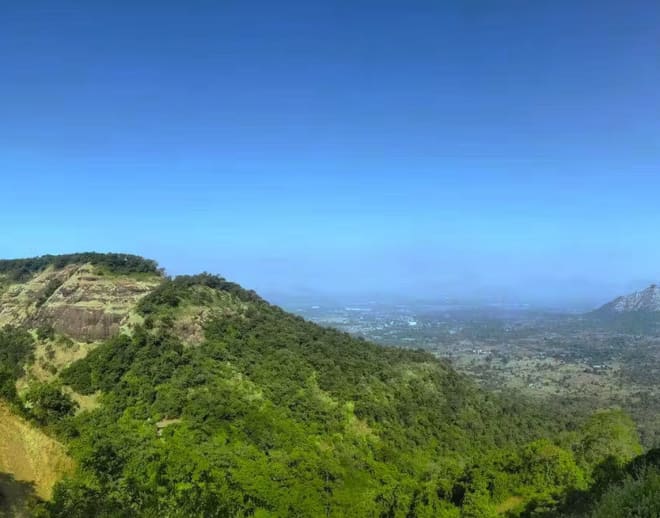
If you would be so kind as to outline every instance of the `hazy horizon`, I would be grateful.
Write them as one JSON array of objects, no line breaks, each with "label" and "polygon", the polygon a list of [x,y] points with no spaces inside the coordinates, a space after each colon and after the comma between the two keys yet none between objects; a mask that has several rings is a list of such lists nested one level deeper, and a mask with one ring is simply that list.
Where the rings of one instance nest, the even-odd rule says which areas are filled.
[{"label": "hazy horizon", "polygon": [[[0,257],[0,259],[16,259],[49,254],[71,253],[92,251],[132,253],[156,260],[167,276],[185,275],[206,272],[221,275],[249,289],[253,289],[269,300],[283,305],[308,304],[340,304],[360,303],[405,304],[463,304],[477,307],[496,304],[527,306],[531,309],[542,310],[589,311],[619,296],[644,289],[657,282],[652,279],[595,284],[585,279],[526,279],[532,286],[527,286],[525,280],[512,278],[510,284],[490,285],[479,285],[473,280],[461,279],[415,285],[413,276],[398,278],[390,277],[374,282],[374,268],[365,268],[359,272],[369,271],[370,277],[361,282],[354,282],[349,289],[339,281],[333,285],[329,280],[329,275],[352,275],[338,269],[319,271],[316,279],[307,272],[300,271],[296,274],[278,271],[281,262],[274,261],[269,265],[271,274],[250,275],[250,268],[243,265],[234,266],[236,271],[222,267],[218,258],[210,256],[197,260],[186,258],[184,267],[179,263],[181,256],[164,262],[160,258],[138,250],[109,249],[105,250],[72,250],[33,251],[25,255]],[[353,279],[363,275],[355,271]],[[261,267],[268,266],[267,262],[263,262]],[[348,267],[356,268],[352,262]],[[292,265],[287,260],[287,268]],[[295,276],[296,282],[290,282]]]},{"label": "hazy horizon", "polygon": [[1,49],[0,167],[5,195],[0,208],[0,257],[17,257],[86,250],[131,252],[157,259],[171,274],[214,271],[268,296],[311,296],[494,299],[547,306],[591,308],[660,279],[660,242],[652,239],[660,225],[658,194],[660,190],[660,66],[660,9],[651,2],[475,2],[222,2],[200,2],[160,2],[157,10],[145,2],[117,5],[40,1],[7,5],[0,26],[6,44]]}]

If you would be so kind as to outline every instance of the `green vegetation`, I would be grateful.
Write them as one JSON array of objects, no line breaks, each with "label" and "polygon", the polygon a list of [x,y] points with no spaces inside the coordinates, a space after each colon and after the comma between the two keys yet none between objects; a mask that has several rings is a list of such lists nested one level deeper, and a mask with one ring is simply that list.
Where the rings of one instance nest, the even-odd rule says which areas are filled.
[{"label": "green vegetation", "polygon": [[625,480],[609,488],[605,494],[596,506],[592,514],[593,518],[650,517],[656,517],[660,515],[660,471],[656,468],[633,475],[627,476]]},{"label": "green vegetation", "polygon": [[573,494],[558,512],[556,516],[603,518],[621,518],[625,517],[654,518],[660,516],[660,449],[654,449],[624,465],[617,465],[613,462],[605,463],[608,467],[607,472],[607,481],[593,484],[589,490]]},{"label": "green vegetation", "polygon": [[265,302],[254,292],[243,289],[240,285],[228,281],[221,277],[205,273],[193,276],[184,275],[171,279],[167,279],[141,301],[138,306],[138,311],[144,316],[153,315],[167,308],[176,308],[185,300],[191,298],[194,288],[202,286],[230,294],[240,301],[244,302],[261,303]]},{"label": "green vegetation", "polygon": [[584,495],[595,482],[605,481],[606,466],[620,470],[640,449],[633,423],[621,412],[599,413],[583,424],[510,397],[498,398],[483,392],[445,363],[424,352],[381,347],[305,321],[280,310],[234,284],[208,274],[167,280],[140,303],[139,312],[154,319],[190,302],[200,285],[226,293],[247,306],[244,312],[223,314],[207,322],[205,342],[196,347],[185,347],[165,325],[136,329],[133,335],[113,338],[61,373],[61,381],[83,395],[102,391],[101,408],[75,416],[59,415],[60,427],[79,466],[77,473],[57,486],[53,502],[45,507],[51,516],[404,516],[495,516],[503,508],[511,516],[527,516],[559,509],[573,495]]},{"label": "green vegetation", "polygon": [[[53,518],[102,517],[346,517],[453,517],[612,516],[610,509],[621,509],[621,516],[657,516],[658,455],[643,456],[634,422],[622,411],[600,411],[589,417],[559,411],[504,392],[497,395],[483,390],[428,352],[383,347],[305,321],[263,301],[258,295],[220,277],[204,274],[165,279],[135,306],[139,316],[129,332],[108,339],[46,383],[32,382],[17,395],[15,387],[35,349],[34,337],[58,348],[52,326],[36,326],[31,333],[11,326],[0,331],[0,396],[37,426],[64,442],[75,462],[76,470],[56,484],[51,501],[34,504],[34,515]],[[181,335],[181,317],[197,307],[205,308],[202,339],[187,343]],[[76,401],[92,395],[98,403],[81,412]]]},{"label": "green vegetation", "polygon": [[32,356],[35,348],[34,338],[25,330],[9,326],[0,329],[0,397],[14,404],[17,400],[17,395],[15,385],[16,381],[24,372],[24,366]]},{"label": "green vegetation", "polygon": [[585,328],[606,329],[612,332],[635,334],[657,334],[660,329],[660,312],[654,312],[636,311],[625,313],[602,313],[598,311],[588,314],[581,323]]},{"label": "green vegetation", "polygon": [[75,403],[57,387],[49,384],[33,384],[21,399],[16,390],[16,382],[24,373],[24,366],[32,358],[35,347],[35,343],[31,334],[23,329],[7,326],[0,330],[0,398],[14,405],[24,416],[32,419],[43,426],[59,422],[64,417],[72,415],[76,408]]},{"label": "green vegetation", "polygon": [[42,425],[46,425],[57,422],[67,416],[73,415],[77,407],[68,395],[64,394],[60,389],[50,384],[42,383],[31,386],[28,392],[23,396],[25,408],[30,411],[26,413]]},{"label": "green vegetation", "polygon": [[[159,273],[158,266],[155,261],[133,255],[112,253],[104,254],[92,252],[64,255],[46,255],[34,258],[6,260],[0,260],[0,275],[4,275],[10,282],[23,282],[50,266],[59,269],[72,264],[83,264],[88,263],[118,274],[143,273],[150,273],[155,274]],[[54,288],[49,285],[49,289]]]},{"label": "green vegetation", "polygon": [[18,481],[10,474],[0,472],[0,518],[13,518],[27,516],[30,508],[34,508],[39,500],[34,493],[34,488],[32,484],[22,481]]}]

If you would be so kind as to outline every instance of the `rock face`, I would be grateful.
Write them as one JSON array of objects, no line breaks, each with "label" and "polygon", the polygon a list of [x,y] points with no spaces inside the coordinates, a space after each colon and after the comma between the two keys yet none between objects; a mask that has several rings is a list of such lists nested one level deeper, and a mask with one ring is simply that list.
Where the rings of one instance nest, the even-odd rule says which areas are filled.
[{"label": "rock face", "polygon": [[157,275],[149,275],[137,276],[108,274],[89,264],[69,265],[60,269],[48,268],[28,281],[7,286],[0,294],[0,325],[10,324],[14,325],[25,324],[35,328],[46,325],[53,327],[55,331],[78,341],[96,341],[105,339],[117,333],[141,298],[154,289],[163,279]]},{"label": "rock face", "polygon": [[626,296],[619,297],[598,309],[596,313],[607,314],[644,313],[660,313],[660,286],[654,284],[644,290],[636,292]]}]

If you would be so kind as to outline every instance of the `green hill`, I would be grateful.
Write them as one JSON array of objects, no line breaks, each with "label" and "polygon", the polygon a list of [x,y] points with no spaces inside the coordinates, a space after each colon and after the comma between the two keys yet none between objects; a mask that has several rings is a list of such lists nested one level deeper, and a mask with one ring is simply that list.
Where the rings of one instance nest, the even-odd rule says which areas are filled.
[{"label": "green hill", "polygon": [[[24,294],[20,319],[0,336],[0,387],[4,398],[30,421],[65,444],[77,468],[56,485],[52,500],[36,505],[35,515],[57,517],[157,517],[266,516],[435,517],[537,516],[560,510],[596,486],[611,482],[641,450],[633,423],[621,412],[602,412],[588,419],[561,414],[509,395],[498,396],[482,391],[448,364],[424,352],[381,347],[288,314],[237,285],[211,274],[162,278],[154,262],[135,260],[129,268],[109,266],[103,258],[85,255],[78,260],[19,261],[6,268],[6,292]],[[93,339],[70,358],[61,354],[82,338],[64,322],[67,312],[44,312],[40,306],[56,303],[55,291],[37,308],[38,289],[25,290],[45,273],[56,278],[64,272],[90,278],[82,289],[92,305],[101,294],[103,312],[116,312],[115,325],[102,340]],[[40,348],[60,360],[47,377],[30,376]],[[120,286],[142,286],[128,298]],[[66,305],[81,302],[64,289]]]}]

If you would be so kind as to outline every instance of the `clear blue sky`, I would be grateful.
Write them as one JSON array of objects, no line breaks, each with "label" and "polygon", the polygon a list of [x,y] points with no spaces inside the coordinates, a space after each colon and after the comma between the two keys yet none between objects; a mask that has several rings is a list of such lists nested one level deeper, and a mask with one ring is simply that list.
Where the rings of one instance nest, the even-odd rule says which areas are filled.
[{"label": "clear blue sky", "polygon": [[126,251],[154,257],[172,273],[212,270],[268,294],[317,292],[441,296],[500,295],[529,300],[595,300],[660,278],[660,5],[655,1],[416,1],[412,0],[262,1],[13,1],[3,2],[0,20],[0,171],[2,183],[0,256],[10,257],[83,250]]}]

